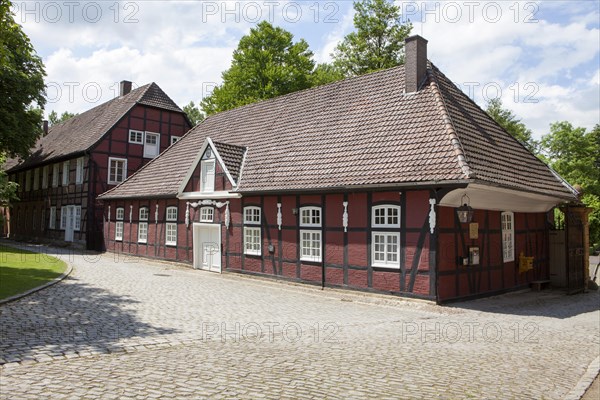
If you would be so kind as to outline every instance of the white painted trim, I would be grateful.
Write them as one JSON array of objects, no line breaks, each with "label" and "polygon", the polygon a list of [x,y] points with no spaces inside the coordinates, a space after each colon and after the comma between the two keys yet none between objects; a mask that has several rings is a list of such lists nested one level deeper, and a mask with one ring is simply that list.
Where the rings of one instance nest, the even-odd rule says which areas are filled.
[{"label": "white painted trim", "polygon": [[[127,158],[112,157],[108,157],[108,166],[107,183],[112,185],[116,185],[120,183],[121,183],[127,179]],[[119,182],[120,181],[112,181],[111,178],[111,161],[113,160],[120,161],[124,161],[123,181]]]},{"label": "white painted trim", "polygon": [[[245,206],[243,209],[243,222],[244,224],[253,225],[261,225],[262,217],[262,211],[260,207],[256,206]],[[257,210],[258,212],[259,221],[255,221],[249,220],[246,219],[247,215],[246,216],[246,211],[250,211],[253,210]]]},{"label": "white painted trim", "polygon": [[[323,246],[323,232],[318,229],[301,229],[299,235],[299,241],[298,245],[300,250],[300,261],[318,262],[322,262]],[[302,254],[303,247],[302,243],[304,239],[302,237],[304,233],[311,233],[309,234],[317,233],[319,234],[320,240],[319,254],[318,257],[308,256]]]},{"label": "white painted trim", "polygon": [[[161,145],[161,134],[157,132],[144,131],[143,149],[142,154],[143,158],[153,159],[157,157],[160,153]],[[152,135],[157,136],[157,151],[156,155],[147,155],[146,152],[146,144],[147,137],[148,135]]]},{"label": "white painted trim", "polygon": [[[222,237],[221,227],[219,224],[203,223],[193,223],[192,227],[193,259],[193,268],[198,269],[212,271],[220,273],[222,272],[222,251],[221,253]],[[210,265],[207,270],[200,265],[198,265],[196,261],[199,259],[199,252],[203,251],[201,244],[201,238],[196,235],[202,233],[198,230],[203,230],[201,229],[212,230],[216,230],[217,245],[219,261],[218,265],[219,267],[218,271],[211,270]]]},{"label": "white painted trim", "polygon": [[[129,129],[128,134],[128,141],[129,143],[134,144],[144,145],[145,136],[144,131]],[[131,132],[140,133],[142,134],[142,137],[141,142],[131,140]]]},{"label": "white painted trim", "polygon": [[[373,231],[372,230],[371,237],[371,254],[372,266],[382,268],[396,269],[400,269],[401,238],[399,232]],[[383,262],[379,261],[375,261],[375,235],[382,235],[386,237],[385,248],[386,261]],[[396,254],[397,262],[393,263],[387,263],[387,257],[388,253],[387,251],[388,245],[388,241],[387,237],[394,236],[397,238],[397,249],[398,249]]]},{"label": "white painted trim", "polygon": [[[200,188],[202,193],[213,193],[215,188],[216,180],[216,169],[217,159],[202,159],[200,162]],[[209,166],[212,166],[212,176],[208,175]]]},{"label": "white painted trim", "polygon": [[[323,223],[323,216],[322,207],[314,206],[304,206],[306,207],[301,207],[299,211],[299,226],[302,227],[321,227]],[[312,211],[314,210],[318,210],[319,212],[319,223],[317,224],[311,222],[309,223],[303,223],[302,220],[302,212],[305,211]],[[311,214],[311,220],[312,218],[312,212]]]},{"label": "white painted trim", "polygon": [[[260,226],[254,225],[244,226],[243,231],[243,240],[244,254],[251,255],[255,255],[259,256],[262,255],[262,234]],[[246,233],[248,229],[254,232],[258,232],[258,240],[259,238],[258,244],[259,248],[258,250],[250,249],[246,248],[247,242],[247,237]]]},{"label": "white painted trim", "polygon": [[178,194],[177,198],[181,200],[204,200],[223,199],[227,199],[240,198],[243,196],[238,193],[233,193],[226,191],[217,191],[212,193],[194,192],[185,192]]},{"label": "white painted trim", "polygon": [[471,183],[466,188],[456,189],[446,194],[439,202],[439,206],[458,207],[461,205],[461,199],[464,194],[468,195],[470,199],[470,206],[477,209],[500,211],[527,212],[546,212],[557,205],[568,201],[562,198],[528,192],[509,189],[476,183]]},{"label": "white painted trim", "polygon": [[[379,204],[381,205],[372,206],[371,213],[371,228],[400,228],[401,224],[401,208],[399,205],[389,204]],[[388,214],[387,209],[391,209],[389,208],[397,210],[398,214],[398,224],[388,224],[387,222],[388,218]],[[386,209],[385,217],[386,223],[382,224],[375,224],[375,212],[381,209]]]},{"label": "white painted trim", "polygon": [[209,142],[217,160],[218,160],[230,182],[234,188],[238,185],[237,184],[230,173],[229,172],[226,165],[217,150],[213,143],[211,137],[206,137]]}]

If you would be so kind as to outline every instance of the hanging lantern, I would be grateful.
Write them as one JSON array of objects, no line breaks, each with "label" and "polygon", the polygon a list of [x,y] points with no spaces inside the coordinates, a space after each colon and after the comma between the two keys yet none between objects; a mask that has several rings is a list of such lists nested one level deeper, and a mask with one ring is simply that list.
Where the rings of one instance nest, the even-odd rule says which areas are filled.
[{"label": "hanging lantern", "polygon": [[470,199],[465,193],[461,199],[462,206],[458,207],[456,211],[458,218],[461,223],[469,223],[472,221],[474,212],[473,208],[470,205]]}]

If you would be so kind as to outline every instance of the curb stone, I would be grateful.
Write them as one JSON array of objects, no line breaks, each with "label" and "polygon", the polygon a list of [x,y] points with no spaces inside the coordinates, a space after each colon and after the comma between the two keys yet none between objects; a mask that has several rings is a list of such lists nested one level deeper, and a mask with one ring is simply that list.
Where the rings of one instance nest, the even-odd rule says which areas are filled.
[{"label": "curb stone", "polygon": [[564,400],[580,400],[587,390],[589,388],[600,371],[600,357],[598,357],[590,363],[586,371],[575,387],[564,397]]}]

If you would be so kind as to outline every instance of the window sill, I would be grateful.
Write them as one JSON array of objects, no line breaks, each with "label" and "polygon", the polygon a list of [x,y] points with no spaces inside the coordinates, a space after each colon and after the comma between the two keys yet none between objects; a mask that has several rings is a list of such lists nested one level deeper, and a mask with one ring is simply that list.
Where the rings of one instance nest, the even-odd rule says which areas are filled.
[{"label": "window sill", "polygon": [[312,263],[321,263],[322,261],[322,259],[321,258],[315,259],[317,258],[305,258],[301,257],[300,260],[301,261]]},{"label": "window sill", "polygon": [[177,243],[170,242],[166,242],[165,245],[165,246],[176,247],[177,245]]},{"label": "window sill", "polygon": [[147,244],[147,240],[138,240],[138,243],[141,244]]},{"label": "window sill", "polygon": [[396,270],[400,269],[400,265],[382,264],[372,264],[372,267],[375,268],[379,268]]},{"label": "window sill", "polygon": [[259,257],[262,256],[262,252],[260,251],[245,251],[244,254],[247,255],[251,256],[255,256]]}]

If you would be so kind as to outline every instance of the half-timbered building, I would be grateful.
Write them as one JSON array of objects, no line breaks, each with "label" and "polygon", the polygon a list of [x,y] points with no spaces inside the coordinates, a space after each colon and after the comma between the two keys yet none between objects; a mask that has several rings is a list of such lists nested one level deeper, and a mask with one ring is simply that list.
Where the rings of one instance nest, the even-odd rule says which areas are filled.
[{"label": "half-timbered building", "polygon": [[30,157],[24,160],[9,160],[6,166],[10,179],[19,183],[18,201],[12,205],[8,219],[9,232],[11,238],[67,242],[99,250],[103,248],[103,206],[95,201],[97,196],[118,184],[185,134],[191,126],[187,116],[154,82],[132,90],[132,82],[122,81],[120,87],[120,96],[93,108],[64,122],[48,127],[45,121],[44,136],[39,139]]},{"label": "half-timbered building", "polygon": [[577,200],[574,192],[565,182],[505,131],[426,58],[426,40],[417,36],[407,39],[405,65],[256,103],[210,116],[162,154],[118,186],[99,196],[105,205],[104,238],[108,249],[118,252],[187,262],[200,269],[257,274],[321,285],[383,292],[440,301],[483,295],[517,289],[548,276],[548,247],[549,211],[558,204]]}]

